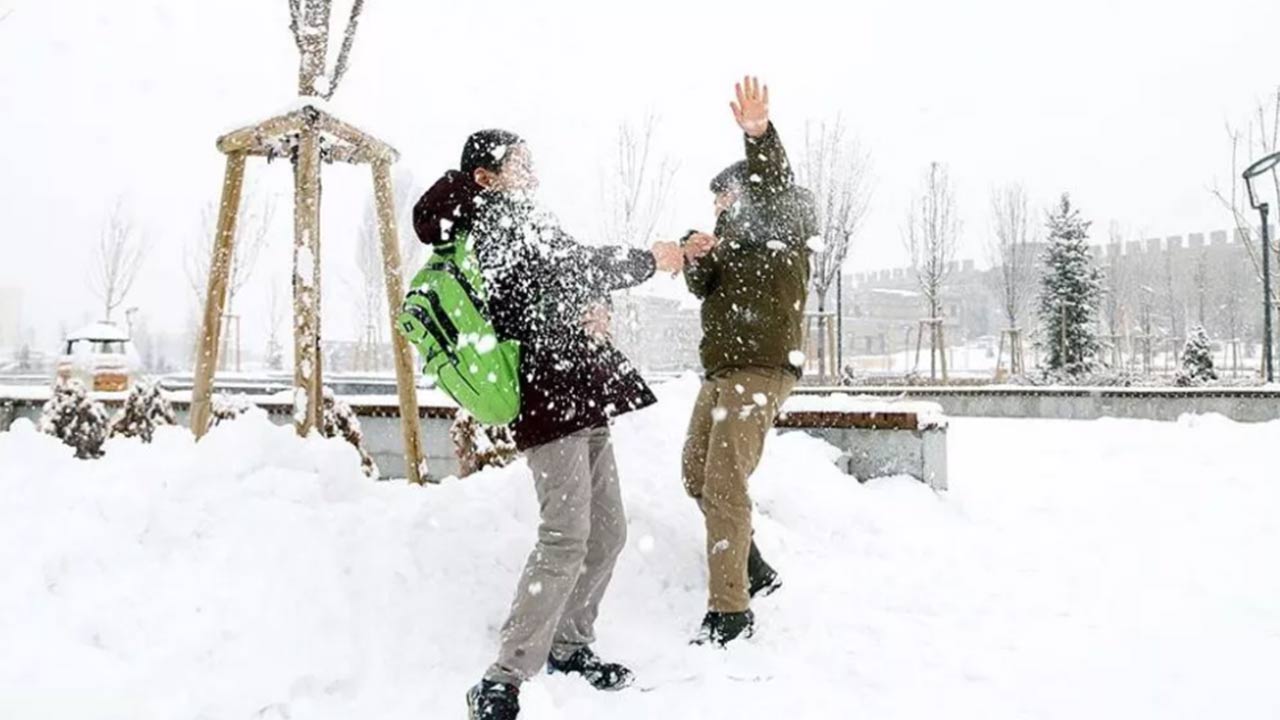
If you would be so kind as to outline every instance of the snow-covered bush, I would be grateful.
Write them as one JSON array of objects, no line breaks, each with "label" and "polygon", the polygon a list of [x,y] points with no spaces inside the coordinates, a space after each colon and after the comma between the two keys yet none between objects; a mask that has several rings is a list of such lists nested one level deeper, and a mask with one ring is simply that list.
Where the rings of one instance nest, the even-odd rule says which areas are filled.
[{"label": "snow-covered bush", "polygon": [[360,422],[352,408],[345,402],[338,399],[330,388],[324,388],[323,399],[323,426],[320,430],[325,437],[344,439],[354,447],[360,455],[362,468],[367,477],[379,478],[379,468],[366,448]]},{"label": "snow-covered bush", "polygon": [[1177,374],[1176,383],[1180,386],[1189,386],[1207,383],[1218,379],[1213,360],[1211,343],[1205,330],[1202,326],[1197,326],[1191,330],[1185,346],[1182,361],[1182,370]]},{"label": "snow-covered bush", "polygon": [[39,425],[41,432],[57,437],[64,443],[75,449],[75,457],[82,459],[94,459],[103,456],[102,447],[106,439],[108,427],[108,413],[103,405],[90,397],[83,383],[75,379],[60,381],[55,387],[53,397],[44,405]]},{"label": "snow-covered bush", "polygon": [[214,427],[224,422],[235,420],[248,412],[251,406],[249,402],[241,396],[228,396],[216,393],[211,400],[211,420],[210,427]]},{"label": "snow-covered bush", "polygon": [[513,462],[517,455],[517,449],[510,429],[505,426],[483,426],[471,415],[460,408],[450,431],[456,456],[460,464],[459,476],[464,477],[489,467],[503,467]]},{"label": "snow-covered bush", "polygon": [[120,411],[112,419],[108,437],[123,437],[138,438],[145,443],[150,443],[154,437],[155,429],[160,426],[170,426],[177,423],[173,408],[163,395],[158,385],[149,381],[138,381],[134,386]]}]

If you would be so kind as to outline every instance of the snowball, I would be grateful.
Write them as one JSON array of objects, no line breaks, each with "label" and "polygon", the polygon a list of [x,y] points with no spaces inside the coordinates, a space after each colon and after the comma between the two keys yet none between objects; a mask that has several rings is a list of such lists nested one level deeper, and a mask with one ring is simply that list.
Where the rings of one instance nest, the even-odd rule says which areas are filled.
[{"label": "snowball", "polygon": [[820,236],[813,236],[806,241],[806,245],[812,252],[820,252],[824,251],[826,246],[824,239]]},{"label": "snowball", "polygon": [[763,393],[755,393],[753,396],[753,400],[757,406],[763,407],[767,405],[768,401],[767,396]]},{"label": "snowball", "polygon": [[476,351],[482,355],[490,353],[497,348],[498,342],[496,336],[489,334],[478,339],[475,344]]},{"label": "snowball", "polygon": [[806,357],[804,353],[798,350],[794,350],[789,353],[788,359],[792,366],[797,367],[801,367],[805,364]]}]

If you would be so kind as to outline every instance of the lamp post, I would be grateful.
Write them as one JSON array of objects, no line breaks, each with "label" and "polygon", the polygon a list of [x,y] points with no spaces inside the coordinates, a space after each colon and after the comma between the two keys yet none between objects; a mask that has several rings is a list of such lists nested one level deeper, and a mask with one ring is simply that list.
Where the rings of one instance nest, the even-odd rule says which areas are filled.
[{"label": "lamp post", "polygon": [[1263,371],[1266,382],[1270,383],[1274,381],[1274,372],[1272,358],[1272,301],[1270,269],[1269,204],[1259,200],[1254,184],[1255,179],[1274,170],[1280,163],[1280,151],[1262,158],[1248,167],[1243,174],[1252,207],[1260,213],[1262,224],[1261,232],[1262,242],[1262,260],[1264,295],[1264,318]]}]

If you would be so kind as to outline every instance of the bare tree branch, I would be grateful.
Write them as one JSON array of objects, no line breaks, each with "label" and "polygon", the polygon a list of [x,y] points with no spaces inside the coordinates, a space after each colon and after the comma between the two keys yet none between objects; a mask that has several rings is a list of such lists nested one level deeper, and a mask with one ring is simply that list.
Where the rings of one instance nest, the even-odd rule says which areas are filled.
[{"label": "bare tree branch", "polygon": [[145,256],[145,243],[136,236],[135,230],[125,213],[122,203],[118,201],[108,216],[100,235],[94,258],[89,280],[91,289],[103,304],[105,320],[111,320],[113,311],[122,304],[135,283]]},{"label": "bare tree branch", "polygon": [[856,234],[867,214],[872,193],[870,156],[856,139],[847,137],[842,121],[838,117],[833,123],[806,124],[805,151],[799,170],[800,182],[814,194],[822,236],[818,247],[813,248],[813,283],[820,309],[824,310],[828,288],[837,281]]},{"label": "bare tree branch", "polygon": [[[226,312],[232,315],[236,297],[252,277],[270,231],[275,209],[275,202],[267,197],[258,202],[252,189],[246,193],[247,198],[238,209],[233,257],[228,282]],[[184,271],[198,307],[206,301],[212,250],[216,232],[218,208],[216,204],[210,203],[201,210],[201,231],[193,236],[184,249]]]},{"label": "bare tree branch", "polygon": [[328,88],[321,88],[321,83],[327,83],[326,71],[331,5],[331,0],[290,0],[302,3],[294,17],[294,34],[300,53],[299,78],[299,95],[308,97],[317,96]]},{"label": "bare tree branch", "polygon": [[1033,289],[1034,277],[1034,238],[1030,217],[1027,194],[1022,185],[1014,183],[992,190],[990,200],[992,232],[988,248],[989,258],[996,269],[1003,308],[1009,329],[1018,329],[1020,315]]},{"label": "bare tree branch", "polygon": [[919,195],[911,201],[906,225],[902,232],[903,244],[908,253],[915,277],[927,304],[930,319],[940,318],[942,290],[951,273],[956,256],[960,224],[956,211],[954,192],[947,167],[934,161],[924,175]]},{"label": "bare tree branch", "polygon": [[628,122],[621,123],[617,132],[615,161],[602,179],[603,200],[609,211],[603,230],[607,243],[638,247],[651,241],[666,210],[677,166],[664,156],[654,167],[652,158],[655,132],[659,123],[657,116],[647,115],[638,130]]},{"label": "bare tree branch", "polygon": [[328,90],[324,94],[325,99],[331,99],[337,87],[347,70],[350,55],[358,25],[359,18],[363,9],[364,0],[354,0],[346,29],[344,33],[344,37],[331,79],[328,85]]}]

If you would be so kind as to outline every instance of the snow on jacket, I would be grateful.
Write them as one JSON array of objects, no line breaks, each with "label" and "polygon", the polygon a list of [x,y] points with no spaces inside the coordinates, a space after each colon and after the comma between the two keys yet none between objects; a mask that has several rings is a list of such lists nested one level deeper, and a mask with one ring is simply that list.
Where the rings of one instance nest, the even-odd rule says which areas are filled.
[{"label": "snow on jacket", "polygon": [[542,210],[531,198],[519,193],[471,192],[470,179],[456,173],[438,182],[415,207],[415,225],[421,240],[430,244],[452,242],[454,233],[466,229],[484,279],[490,317],[500,338],[521,342],[521,412],[511,426],[520,450],[551,442],[583,429],[605,425],[615,416],[653,404],[656,399],[636,369],[609,340],[592,338],[582,326],[582,314],[595,303],[608,303],[610,292],[638,285],[653,276],[656,267],[651,252],[615,247],[587,247],[568,235],[552,215]]},{"label": "snow on jacket", "polygon": [[808,240],[820,234],[812,193],[794,183],[793,174],[777,131],[771,123],[765,135],[757,139],[745,135],[746,177],[738,202],[719,216],[715,231],[720,243],[710,254],[685,268],[687,288],[702,301],[701,318],[704,333],[700,356],[707,376],[745,367],[784,368],[800,376],[803,363],[803,314],[808,293],[810,249]]}]

